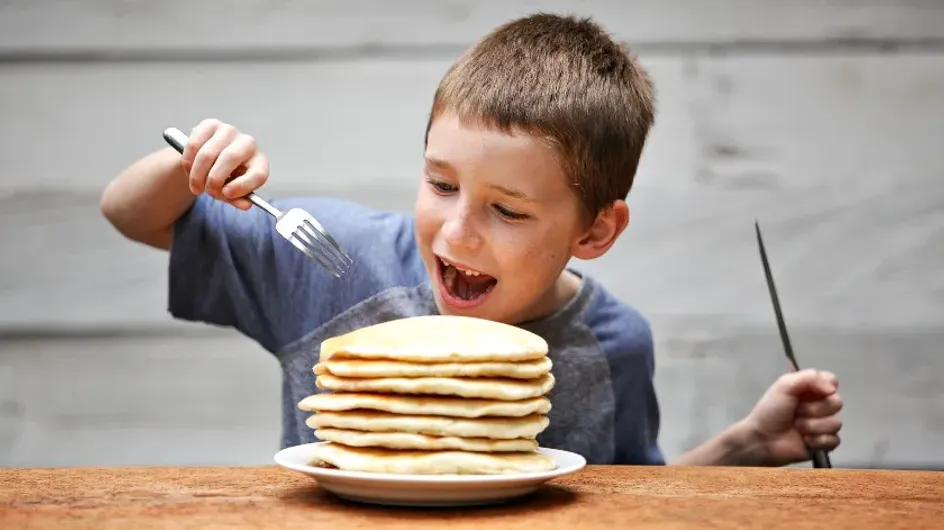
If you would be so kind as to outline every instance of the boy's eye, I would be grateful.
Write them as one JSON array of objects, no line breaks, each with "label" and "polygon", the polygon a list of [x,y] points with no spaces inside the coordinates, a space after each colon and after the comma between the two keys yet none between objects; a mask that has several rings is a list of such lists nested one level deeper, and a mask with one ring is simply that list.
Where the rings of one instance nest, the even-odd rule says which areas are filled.
[{"label": "boy's eye", "polygon": [[519,213],[508,209],[500,205],[493,205],[497,212],[504,217],[513,220],[520,220],[527,219],[529,216],[526,214]]},{"label": "boy's eye", "polygon": [[438,192],[443,193],[452,193],[458,190],[458,188],[452,185],[445,182],[429,179],[428,181]]}]

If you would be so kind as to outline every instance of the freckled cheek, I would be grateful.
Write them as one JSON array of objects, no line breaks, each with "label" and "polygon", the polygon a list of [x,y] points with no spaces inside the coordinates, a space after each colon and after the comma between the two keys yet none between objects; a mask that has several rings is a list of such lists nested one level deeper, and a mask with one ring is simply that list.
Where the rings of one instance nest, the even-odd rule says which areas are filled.
[{"label": "freckled cheek", "polygon": [[556,276],[556,267],[560,266],[561,256],[557,249],[547,244],[534,242],[543,240],[531,234],[520,233],[522,234],[511,234],[503,239],[500,245],[492,244],[495,255],[499,257],[505,271],[514,271],[514,275],[520,279],[520,285],[542,283],[547,281],[549,277]]}]

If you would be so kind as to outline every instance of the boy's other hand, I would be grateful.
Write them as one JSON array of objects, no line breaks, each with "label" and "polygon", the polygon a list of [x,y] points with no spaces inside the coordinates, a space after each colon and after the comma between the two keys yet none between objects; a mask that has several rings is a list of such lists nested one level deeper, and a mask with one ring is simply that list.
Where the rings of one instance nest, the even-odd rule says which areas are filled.
[{"label": "boy's other hand", "polygon": [[842,425],[838,415],[843,405],[838,389],[838,381],[835,375],[829,372],[809,369],[783,375],[767,390],[751,412],[742,422],[754,454],[752,459],[763,465],[778,466],[810,460],[806,447],[830,451],[840,444],[838,433]]},{"label": "boy's other hand", "polygon": [[269,169],[268,161],[265,155],[259,151],[254,138],[241,132],[233,126],[214,119],[208,119],[201,122],[191,131],[188,142],[181,156],[181,164],[189,179],[190,191],[196,195],[206,193],[216,199],[229,203],[238,208],[248,210],[253,205],[245,196],[260,187],[267,181]]}]

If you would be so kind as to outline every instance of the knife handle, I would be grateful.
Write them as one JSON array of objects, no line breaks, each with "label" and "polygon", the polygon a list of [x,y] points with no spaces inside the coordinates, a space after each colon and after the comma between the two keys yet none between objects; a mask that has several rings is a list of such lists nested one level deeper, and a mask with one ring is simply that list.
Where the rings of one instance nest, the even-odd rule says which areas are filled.
[{"label": "knife handle", "polygon": [[821,450],[812,450],[811,453],[814,468],[832,468],[831,462],[829,456],[825,451]]}]

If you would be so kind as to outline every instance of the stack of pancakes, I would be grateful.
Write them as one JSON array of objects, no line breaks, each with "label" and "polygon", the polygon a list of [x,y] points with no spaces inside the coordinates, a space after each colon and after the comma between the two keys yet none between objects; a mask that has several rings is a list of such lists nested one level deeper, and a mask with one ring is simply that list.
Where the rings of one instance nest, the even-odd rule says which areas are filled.
[{"label": "stack of pancakes", "polygon": [[554,385],[547,343],[539,336],[514,326],[475,318],[437,315],[399,319],[371,326],[323,341],[315,370],[317,387],[326,391],[304,398],[298,408],[315,413],[305,422],[324,443],[317,446],[315,457],[323,464],[345,470],[413,474],[492,474],[555,469],[553,460],[538,452],[537,435],[547,428],[550,402],[545,396]]}]

